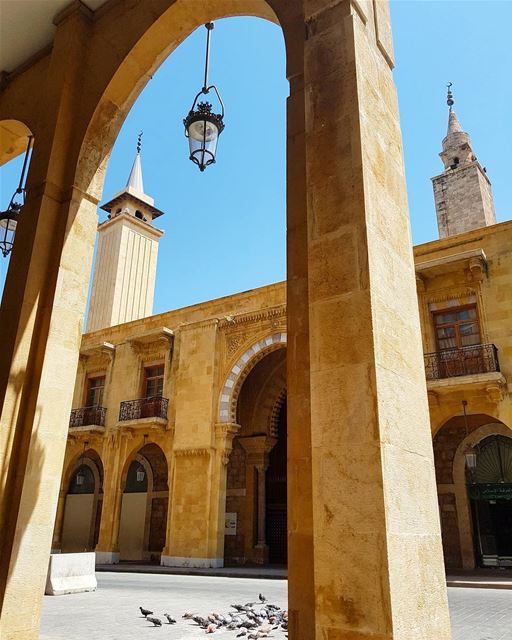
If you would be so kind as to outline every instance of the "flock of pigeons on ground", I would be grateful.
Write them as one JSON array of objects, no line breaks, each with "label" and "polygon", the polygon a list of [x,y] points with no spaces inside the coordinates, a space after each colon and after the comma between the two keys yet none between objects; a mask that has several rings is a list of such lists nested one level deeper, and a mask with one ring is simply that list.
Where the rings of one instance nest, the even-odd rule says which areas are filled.
[{"label": "flock of pigeons on ground", "polygon": [[[270,632],[278,630],[288,631],[288,612],[273,604],[269,603],[264,595],[260,594],[258,601],[244,604],[231,604],[233,610],[223,614],[216,612],[211,612],[205,617],[189,612],[183,614],[182,618],[195,624],[209,634],[222,630],[226,630],[236,632],[236,637],[251,640],[258,640],[262,638],[272,637]],[[152,611],[139,606],[142,615],[156,627],[162,627],[162,620],[154,615]],[[168,613],[164,613],[163,617],[167,618],[167,624],[173,625],[178,621]]]}]

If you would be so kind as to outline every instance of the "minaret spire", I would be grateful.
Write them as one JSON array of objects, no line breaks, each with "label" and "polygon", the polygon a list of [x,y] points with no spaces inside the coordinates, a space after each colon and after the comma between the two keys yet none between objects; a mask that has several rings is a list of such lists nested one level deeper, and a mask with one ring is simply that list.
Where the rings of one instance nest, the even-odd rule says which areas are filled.
[{"label": "minaret spire", "polygon": [[447,133],[442,142],[442,150],[439,154],[444,165],[444,173],[433,178],[434,193],[440,238],[496,223],[491,187],[489,179],[477,160],[473,150],[469,134],[463,129],[453,108],[454,102],[451,81],[447,85],[447,104],[449,109]]},{"label": "minaret spire", "polygon": [[453,84],[454,83],[450,82],[447,85],[447,104],[449,107],[449,112],[452,112],[452,108],[454,103],[453,95],[451,89],[451,88]]},{"label": "minaret spire", "polygon": [[164,213],[154,206],[154,199],[144,192],[141,164],[142,132],[138,135],[134,162],[126,186],[100,208],[108,213],[107,219],[98,226],[98,247],[96,256],[87,324],[87,332],[149,316],[152,312],[156,273],[156,265],[159,239],[164,233],[154,226],[154,221]]},{"label": "minaret spire", "polygon": [[136,154],[128,180],[126,184],[126,187],[130,188],[139,193],[144,194],[144,190],[142,172],[140,153],[141,151],[141,141],[143,133],[142,130],[138,136],[137,141]]}]

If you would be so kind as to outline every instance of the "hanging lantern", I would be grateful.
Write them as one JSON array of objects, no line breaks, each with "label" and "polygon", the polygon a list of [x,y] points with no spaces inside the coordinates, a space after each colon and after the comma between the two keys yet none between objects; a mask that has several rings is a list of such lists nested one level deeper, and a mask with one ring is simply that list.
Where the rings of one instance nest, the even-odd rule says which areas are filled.
[{"label": "hanging lantern", "polygon": [[76,476],[76,482],[77,486],[82,486],[84,483],[85,479],[85,475],[83,469],[83,463],[84,455],[87,445],[88,447],[88,442],[84,441],[83,449],[81,454],[80,461],[80,466]]},{"label": "hanging lantern", "polygon": [[84,483],[85,479],[85,475],[82,469],[83,468],[80,468],[76,476],[76,483],[78,486],[82,486]]},{"label": "hanging lantern", "polygon": [[143,482],[145,478],[145,472],[143,467],[140,463],[139,466],[137,470],[136,475],[137,482]]},{"label": "hanging lantern", "polygon": [[[207,36],[204,83],[202,89],[196,96],[188,115],[184,118],[185,134],[189,141],[190,159],[203,171],[208,166],[215,163],[218,139],[224,128],[224,105],[220,95],[215,85],[208,85],[208,80],[210,45],[210,36],[215,24],[211,23],[206,23]],[[200,95],[208,95],[212,89],[216,95],[221,106],[221,113],[214,113],[212,103],[206,101],[198,102]]]},{"label": "hanging lantern", "polygon": [[477,463],[477,454],[475,450],[471,448],[466,451],[464,455],[465,455],[466,466],[469,471],[473,471],[476,469]]},{"label": "hanging lantern", "polygon": [[[477,452],[475,448],[468,446],[465,450],[464,454],[466,467],[470,474],[474,482],[474,473],[476,469],[477,463]],[[469,435],[469,431],[467,415],[467,411],[466,409],[468,404],[467,400],[462,400],[463,414],[464,418],[465,432],[466,440]]]},{"label": "hanging lantern", "polygon": [[24,182],[28,159],[33,137],[29,136],[19,184],[10,201],[6,210],[0,213],[0,250],[5,258],[8,256],[12,250],[14,238],[20,212],[25,202],[25,198],[26,192]]}]

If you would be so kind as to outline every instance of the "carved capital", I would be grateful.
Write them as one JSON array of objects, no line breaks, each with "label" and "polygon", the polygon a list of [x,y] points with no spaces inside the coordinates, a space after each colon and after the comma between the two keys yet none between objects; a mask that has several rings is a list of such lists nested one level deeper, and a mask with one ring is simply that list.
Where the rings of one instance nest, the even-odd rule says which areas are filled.
[{"label": "carved capital", "polygon": [[486,387],[486,393],[488,398],[491,403],[497,404],[503,400],[505,395],[505,389],[503,384],[497,382],[492,384],[491,384]]},{"label": "carved capital", "polygon": [[485,261],[483,257],[479,256],[476,256],[469,259],[468,265],[472,280],[478,282],[482,281],[487,271],[487,266]]}]

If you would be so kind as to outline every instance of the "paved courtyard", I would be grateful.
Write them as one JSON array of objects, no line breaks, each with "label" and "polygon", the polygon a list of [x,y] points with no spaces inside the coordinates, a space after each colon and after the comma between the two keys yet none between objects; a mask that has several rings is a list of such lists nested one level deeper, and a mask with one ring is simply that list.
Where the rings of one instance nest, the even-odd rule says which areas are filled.
[{"label": "paved courtyard", "polygon": [[[97,592],[55,597],[45,596],[40,640],[137,640],[167,638],[182,640],[205,637],[205,633],[189,622],[181,619],[183,612],[188,611],[204,615],[213,610],[225,612],[231,603],[254,601],[261,591],[270,601],[286,608],[287,584],[286,580],[269,580],[196,576],[112,573],[99,573]],[[449,588],[450,607],[453,626],[453,640],[512,640],[512,590]],[[158,617],[167,612],[180,620],[177,625],[156,628],[140,616],[139,606],[151,609]],[[213,637],[223,640],[237,637],[234,632],[216,632]],[[282,632],[275,632],[273,636],[278,640],[286,638]]]}]

